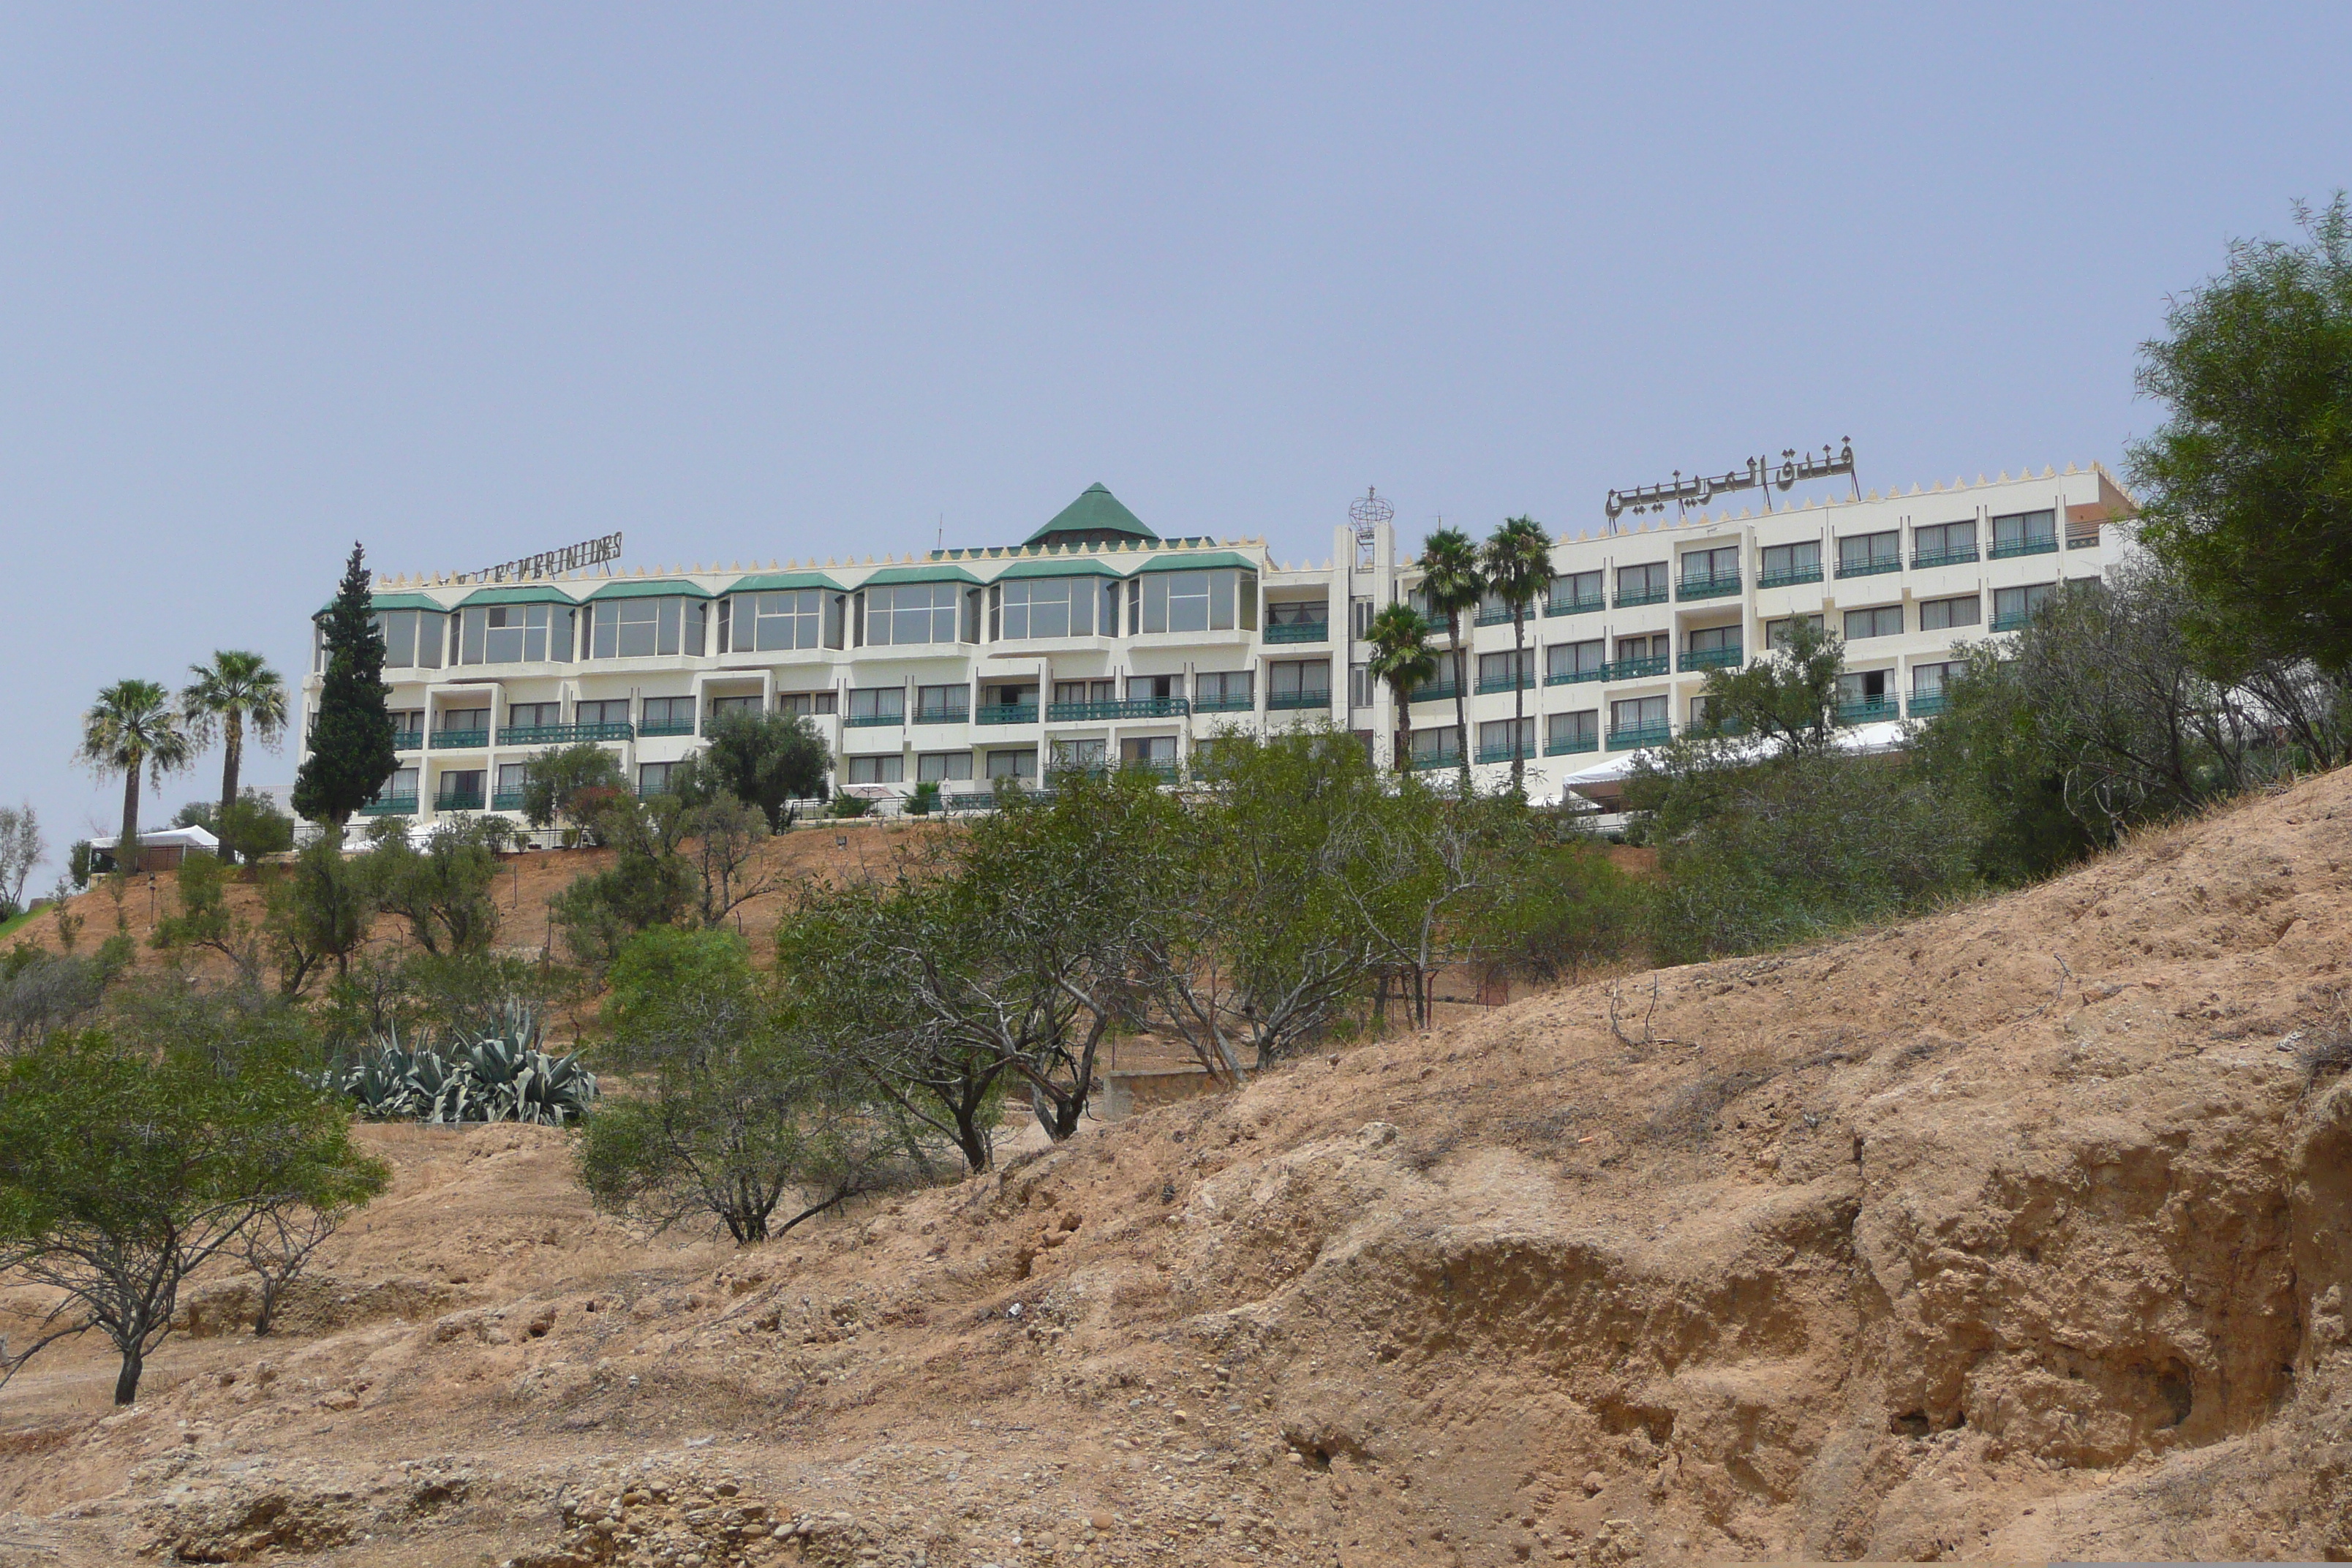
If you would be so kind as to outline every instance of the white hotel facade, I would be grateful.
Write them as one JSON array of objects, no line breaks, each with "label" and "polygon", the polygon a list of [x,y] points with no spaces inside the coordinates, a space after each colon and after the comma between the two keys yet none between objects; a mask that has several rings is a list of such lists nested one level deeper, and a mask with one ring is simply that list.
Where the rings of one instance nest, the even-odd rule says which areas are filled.
[{"label": "white hotel facade", "polygon": [[[377,591],[400,767],[369,813],[431,818],[452,811],[519,810],[523,764],[538,751],[584,741],[612,747],[642,792],[655,791],[714,717],[737,710],[807,715],[834,749],[835,785],[887,799],[936,781],[950,808],[984,802],[996,777],[1033,782],[1062,766],[1143,765],[1181,779],[1200,743],[1237,726],[1266,733],[1319,719],[1360,733],[1386,763],[1398,728],[1389,691],[1368,677],[1363,631],[1379,607],[1414,594],[1419,574],[1388,523],[1335,528],[1331,558],[1321,566],[1280,564],[1259,539],[1161,538],[1097,485],[1019,546],[937,551],[878,562],[572,574],[506,582],[446,575],[382,580]],[[1524,666],[1515,669],[1510,613],[1498,605],[1465,616],[1472,761],[1483,782],[1500,780],[1519,747],[1531,795],[1556,798],[1568,776],[1660,742],[1692,721],[1706,671],[1754,659],[1804,615],[1847,641],[1840,721],[1858,725],[1934,714],[1957,645],[2013,628],[2066,583],[2097,578],[2118,559],[2131,502],[2101,468],[2029,474],[1769,510],[1663,520],[1556,543],[1550,592],[1528,613]],[[1462,754],[1450,673],[1412,702],[1414,764],[1451,769]],[[305,703],[315,703],[321,665],[315,653]],[[1527,716],[1513,733],[1514,682]]]}]

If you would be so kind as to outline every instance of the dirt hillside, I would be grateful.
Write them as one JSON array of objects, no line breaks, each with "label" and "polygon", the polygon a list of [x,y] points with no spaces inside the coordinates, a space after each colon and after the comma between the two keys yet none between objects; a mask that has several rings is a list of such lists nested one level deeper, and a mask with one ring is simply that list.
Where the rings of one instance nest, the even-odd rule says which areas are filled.
[{"label": "dirt hillside", "polygon": [[1092,1563],[1591,1564],[1738,1558],[2352,1558],[2352,1078],[2306,1071],[2305,1051],[2344,1020],[2352,921],[2352,772],[2159,835],[2053,884],[1816,949],[1540,994],[1449,1028],[1268,1073],[1240,1094],[1154,1110],[973,1179],[734,1253],[705,1240],[644,1237],[586,1212],[553,1133],[368,1130],[400,1171],[394,1191],[343,1237],[278,1336],[242,1333],[237,1281],[209,1286],[131,1412],[113,1415],[95,1346],[37,1363],[0,1398],[0,1563],[253,1560],[349,1564]]}]

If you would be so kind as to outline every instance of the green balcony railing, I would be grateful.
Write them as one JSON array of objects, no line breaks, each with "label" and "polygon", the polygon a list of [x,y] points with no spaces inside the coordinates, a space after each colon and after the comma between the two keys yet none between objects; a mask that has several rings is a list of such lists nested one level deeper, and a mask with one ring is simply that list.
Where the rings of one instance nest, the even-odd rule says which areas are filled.
[{"label": "green balcony railing", "polygon": [[1475,689],[1478,694],[1507,693],[1515,689],[1535,689],[1536,682],[1533,672],[1529,670],[1522,673],[1516,682],[1509,675],[1496,677],[1481,677],[1476,683]]},{"label": "green balcony railing", "polygon": [[1915,552],[1911,563],[1914,570],[1942,567],[1949,565],[1978,563],[1979,555],[1976,547],[1972,544],[1969,546],[1932,552]]},{"label": "green balcony railing", "polygon": [[1291,710],[1328,710],[1332,702],[1329,689],[1294,691],[1269,691],[1265,703],[1269,711]]},{"label": "green balcony railing", "polygon": [[1900,571],[1902,563],[1900,556],[1895,555],[1853,561],[1840,561],[1836,572],[1836,577],[1842,580],[1885,574]]},{"label": "green balcony railing", "polygon": [[[1475,616],[1475,626],[1482,626],[1511,624],[1514,617],[1512,609],[1507,605],[1494,608],[1482,608]],[[1525,613],[1531,616],[1537,613],[1532,604]]]},{"label": "green balcony railing", "polygon": [[1254,696],[1228,696],[1212,698],[1198,698],[1192,700],[1192,711],[1196,715],[1209,713],[1246,712],[1255,710],[1255,703]]},{"label": "green balcony railing", "polygon": [[1671,726],[1665,723],[1626,727],[1612,727],[1608,733],[1608,746],[1611,751],[1632,750],[1664,744],[1672,738]]},{"label": "green balcony railing", "polygon": [[1410,695],[1410,701],[1416,704],[1427,702],[1454,700],[1458,689],[1452,681],[1443,683],[1424,685],[1414,689]]},{"label": "green balcony railing", "polygon": [[493,792],[490,798],[490,809],[501,811],[521,811],[524,805],[524,792],[519,789],[501,789]]},{"label": "green balcony railing", "polygon": [[418,806],[418,796],[413,793],[382,797],[360,806],[359,815],[373,816],[415,815]]},{"label": "green balcony railing", "polygon": [[639,739],[667,738],[694,735],[696,727],[690,722],[683,723],[646,724],[639,726],[637,733]]},{"label": "green balcony railing", "polygon": [[430,748],[435,749],[473,749],[488,747],[489,740],[489,731],[486,729],[458,731],[445,730],[434,732],[430,738]]},{"label": "green balcony railing", "polygon": [[1686,577],[1681,580],[1676,597],[1683,601],[1699,600],[1735,595],[1741,592],[1741,578],[1738,573],[1726,575],[1719,574],[1703,577]]},{"label": "green balcony railing", "polygon": [[1682,655],[1679,668],[1685,672],[1738,668],[1742,663],[1742,648],[1737,645],[1717,648],[1688,650]]},{"label": "green balcony railing", "polygon": [[1908,703],[1908,715],[1915,719],[1929,718],[1944,712],[1948,705],[1948,692],[1939,689],[1924,693],[1915,691]]},{"label": "green balcony railing", "polygon": [[1838,703],[1835,710],[1836,723],[1849,725],[1893,720],[1899,717],[1899,705],[1895,698],[1889,696]]},{"label": "green balcony railing", "polygon": [[1603,596],[1594,595],[1590,597],[1555,598],[1547,600],[1541,613],[1548,617],[1598,612],[1606,607]]},{"label": "green balcony railing", "polygon": [[484,808],[484,795],[482,790],[467,790],[443,791],[435,796],[435,811],[439,812],[478,810]]},{"label": "green balcony railing", "polygon": [[1329,640],[1329,627],[1328,619],[1283,623],[1270,623],[1264,627],[1263,639],[1267,644],[1324,643]]},{"label": "green balcony railing", "polygon": [[2008,559],[2046,553],[2056,553],[2059,549],[2058,540],[2053,536],[2009,541],[1995,543],[1990,550],[1989,558],[1994,560]]},{"label": "green balcony railing", "polygon": [[965,792],[941,795],[940,804],[942,809],[947,815],[995,809],[997,802],[993,790],[986,792]]},{"label": "green balcony railing", "polygon": [[1606,663],[1592,668],[1548,672],[1545,680],[1546,687],[1599,681],[1606,678]]},{"label": "green balcony railing", "polygon": [[913,722],[919,725],[961,723],[968,722],[970,710],[968,705],[959,704],[947,707],[918,708],[913,718]]},{"label": "green balcony railing", "polygon": [[1545,747],[1545,755],[1552,756],[1597,752],[1600,746],[1600,734],[1596,731],[1548,739]]},{"label": "green balcony railing", "polygon": [[1615,601],[1617,607],[1625,608],[1664,603],[1669,599],[1669,589],[1663,585],[1654,589],[1630,593],[1620,590]]},{"label": "green balcony railing", "polygon": [[1477,761],[1481,763],[1506,763],[1517,758],[1525,759],[1533,758],[1536,754],[1532,742],[1516,746],[1508,742],[1496,744],[1482,744],[1477,750]]},{"label": "green balcony railing", "polygon": [[1174,761],[1130,760],[1122,761],[1120,766],[1122,771],[1149,773],[1164,783],[1175,783],[1179,776],[1179,766]]},{"label": "green balcony railing", "polygon": [[1040,710],[1036,704],[984,703],[975,710],[974,722],[982,725],[1033,724],[1038,721]]},{"label": "green balcony railing", "polygon": [[1612,681],[1652,678],[1668,673],[1669,665],[1668,656],[1657,655],[1645,658],[1616,660],[1604,667],[1604,679]]},{"label": "green balcony railing", "polygon": [[1990,619],[1989,627],[1991,632],[1999,633],[2021,630],[2030,624],[2032,617],[2032,611],[2023,612],[1997,613]]},{"label": "green balcony railing", "polygon": [[1171,697],[1079,702],[1054,702],[1046,709],[1047,722],[1086,722],[1121,720],[1182,717],[1191,710],[1186,699]]},{"label": "green balcony railing", "polygon": [[501,745],[536,745],[570,744],[589,742],[629,741],[635,737],[635,726],[627,721],[607,723],[579,723],[564,725],[509,727],[499,732]]},{"label": "green balcony railing", "polygon": [[420,731],[394,731],[394,745],[396,752],[412,752],[425,749],[425,740],[424,732]]},{"label": "green balcony railing", "polygon": [[864,714],[852,713],[845,718],[844,722],[845,728],[889,727],[903,725],[906,720],[903,710],[896,712]]},{"label": "green balcony railing", "polygon": [[1463,753],[1456,748],[1439,751],[1413,751],[1410,757],[1411,768],[1414,771],[1459,768],[1463,763]]},{"label": "green balcony railing", "polygon": [[1822,574],[1819,563],[1811,565],[1764,572],[1758,576],[1757,584],[1759,589],[1764,589],[1815,584],[1822,582]]}]

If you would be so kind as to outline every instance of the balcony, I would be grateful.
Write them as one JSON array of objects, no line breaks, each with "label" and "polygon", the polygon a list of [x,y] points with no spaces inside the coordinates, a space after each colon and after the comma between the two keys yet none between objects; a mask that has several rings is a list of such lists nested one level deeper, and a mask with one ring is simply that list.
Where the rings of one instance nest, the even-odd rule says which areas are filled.
[{"label": "balcony", "polygon": [[1255,706],[1255,698],[1249,695],[1192,699],[1191,707],[1193,715],[1211,713],[1244,712],[1254,711]]},{"label": "balcony", "polygon": [[2030,611],[1997,613],[1990,618],[1989,628],[1993,634],[2021,630],[2031,623],[2033,614]]},{"label": "balcony", "polygon": [[1758,589],[1765,589],[1816,584],[1823,581],[1821,566],[1817,563],[1808,566],[1787,568],[1760,574],[1757,581]]},{"label": "balcony", "polygon": [[1481,695],[1509,692],[1515,689],[1530,690],[1535,689],[1536,683],[1532,670],[1523,673],[1516,682],[1507,675],[1497,677],[1481,677],[1476,683],[1475,691]]},{"label": "balcony", "polygon": [[1412,772],[1457,768],[1463,765],[1463,754],[1457,748],[1439,751],[1414,751],[1411,753],[1410,763]]},{"label": "balcony", "polygon": [[1999,560],[2057,552],[2060,545],[2054,536],[2050,536],[1996,542],[1990,552],[1989,559]]},{"label": "balcony", "polygon": [[690,723],[644,724],[637,728],[637,737],[642,740],[650,739],[691,736],[695,733],[695,726]]},{"label": "balcony", "polygon": [[2099,545],[2101,539],[2100,531],[2095,526],[2087,531],[2076,531],[2071,526],[2065,539],[2065,548],[2069,551],[2095,548]]},{"label": "balcony", "polygon": [[850,714],[844,721],[845,728],[892,727],[903,725],[905,719],[903,711],[894,713]]},{"label": "balcony", "polygon": [[394,732],[393,739],[394,747],[396,752],[414,752],[425,749],[425,740],[424,732],[420,731],[402,731]]},{"label": "balcony", "polygon": [[1933,717],[1945,711],[1948,705],[1948,692],[1939,689],[1929,692],[1914,692],[1908,705],[1908,715],[1915,720]]},{"label": "balcony", "polygon": [[1834,717],[1837,724],[1847,725],[1889,721],[1899,718],[1899,705],[1895,698],[1888,696],[1841,702],[1836,705]]},{"label": "balcony", "polygon": [[1600,745],[1600,736],[1596,731],[1548,740],[1544,749],[1546,756],[1553,756],[1598,752]]},{"label": "balcony", "polygon": [[482,810],[484,804],[484,795],[480,789],[465,790],[446,790],[436,795],[433,808],[437,812]]},{"label": "balcony", "polygon": [[524,794],[520,789],[510,790],[501,789],[492,793],[490,799],[490,809],[500,811],[521,811],[524,807]]},{"label": "balcony", "polygon": [[500,731],[499,740],[502,745],[544,745],[616,741],[625,742],[635,738],[634,724],[623,721],[611,723],[511,727]]},{"label": "balcony", "polygon": [[1549,599],[1543,606],[1542,615],[1548,617],[1598,612],[1605,608],[1605,599],[1600,595],[1562,599]]},{"label": "balcony", "polygon": [[1482,744],[1478,749],[1476,760],[1479,763],[1507,763],[1517,759],[1532,759],[1536,754],[1532,742],[1522,745],[1515,745],[1509,742],[1496,744]]},{"label": "balcony", "polygon": [[1737,645],[1724,647],[1686,651],[1682,655],[1679,668],[1685,672],[1738,668],[1742,662],[1742,648]]},{"label": "balcony", "polygon": [[430,737],[430,749],[485,749],[489,743],[489,731],[486,729],[458,731],[446,730],[434,732]]},{"label": "balcony", "polygon": [[968,722],[970,710],[967,705],[959,704],[951,706],[917,709],[912,721],[917,725],[960,723]]},{"label": "balcony", "polygon": [[1605,678],[1606,664],[1587,668],[1548,672],[1545,680],[1546,687],[1599,681]]},{"label": "balcony", "polygon": [[1423,685],[1413,689],[1408,700],[1412,703],[1454,700],[1458,689],[1451,680],[1441,684]]},{"label": "balcony", "polygon": [[984,792],[943,793],[940,798],[940,807],[945,814],[950,815],[995,809],[997,803],[994,791]]},{"label": "balcony", "polygon": [[1672,739],[1671,726],[1665,723],[1620,728],[1612,727],[1608,733],[1608,748],[1612,751],[1635,750],[1664,744]]},{"label": "balcony", "polygon": [[1735,595],[1741,592],[1741,578],[1738,573],[1728,574],[1701,577],[1686,577],[1681,581],[1677,596],[1682,601],[1702,600]]},{"label": "balcony", "polygon": [[358,814],[364,816],[405,816],[415,815],[418,805],[418,796],[412,793],[398,795],[382,796],[359,807]]},{"label": "balcony", "polygon": [[1171,697],[1084,702],[1055,702],[1046,709],[1046,721],[1053,723],[1094,722],[1123,720],[1184,717],[1191,710],[1186,699]]},{"label": "balcony", "polygon": [[1979,557],[1974,544],[1966,547],[1933,552],[1915,552],[1911,563],[1913,570],[1935,568],[1958,564],[1976,563]]},{"label": "balcony", "polygon": [[1039,721],[1039,708],[1035,703],[1015,704],[992,703],[981,705],[975,711],[974,722],[982,725],[1033,724]]},{"label": "balcony", "polygon": [[1615,601],[1617,607],[1627,608],[1659,604],[1668,602],[1669,589],[1662,585],[1654,589],[1631,593],[1620,590]]},{"label": "balcony", "polygon": [[1329,640],[1328,620],[1312,620],[1266,625],[1262,638],[1267,644],[1288,644],[1324,643]]},{"label": "balcony", "polygon": [[1331,703],[1331,694],[1328,689],[1292,691],[1274,691],[1267,694],[1266,705],[1269,711],[1291,710],[1328,710]]},{"label": "balcony", "polygon": [[1651,678],[1666,674],[1669,668],[1669,659],[1664,654],[1644,658],[1617,660],[1604,666],[1603,679],[1612,681]]},{"label": "balcony", "polygon": [[[1475,624],[1479,626],[1512,624],[1514,617],[1511,606],[1504,606],[1480,609],[1475,617]],[[1534,614],[1531,605],[1526,614]]]},{"label": "balcony", "polygon": [[1841,580],[1894,573],[1901,569],[1902,563],[1899,554],[1856,561],[1841,561],[1836,571],[1836,577]]},{"label": "balcony", "polygon": [[1177,782],[1179,775],[1179,765],[1173,761],[1128,760],[1120,763],[1121,771],[1147,773],[1163,783],[1171,784]]}]

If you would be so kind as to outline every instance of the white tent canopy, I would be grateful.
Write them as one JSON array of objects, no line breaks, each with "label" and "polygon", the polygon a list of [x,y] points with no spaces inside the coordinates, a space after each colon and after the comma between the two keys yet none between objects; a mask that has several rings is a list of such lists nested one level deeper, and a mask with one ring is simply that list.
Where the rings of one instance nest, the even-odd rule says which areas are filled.
[{"label": "white tent canopy", "polygon": [[[217,854],[219,842],[215,836],[204,828],[192,826],[142,831],[139,834],[139,847],[142,849],[169,847],[192,848]],[[113,851],[119,845],[120,834],[92,838],[89,842],[93,850]]]}]

